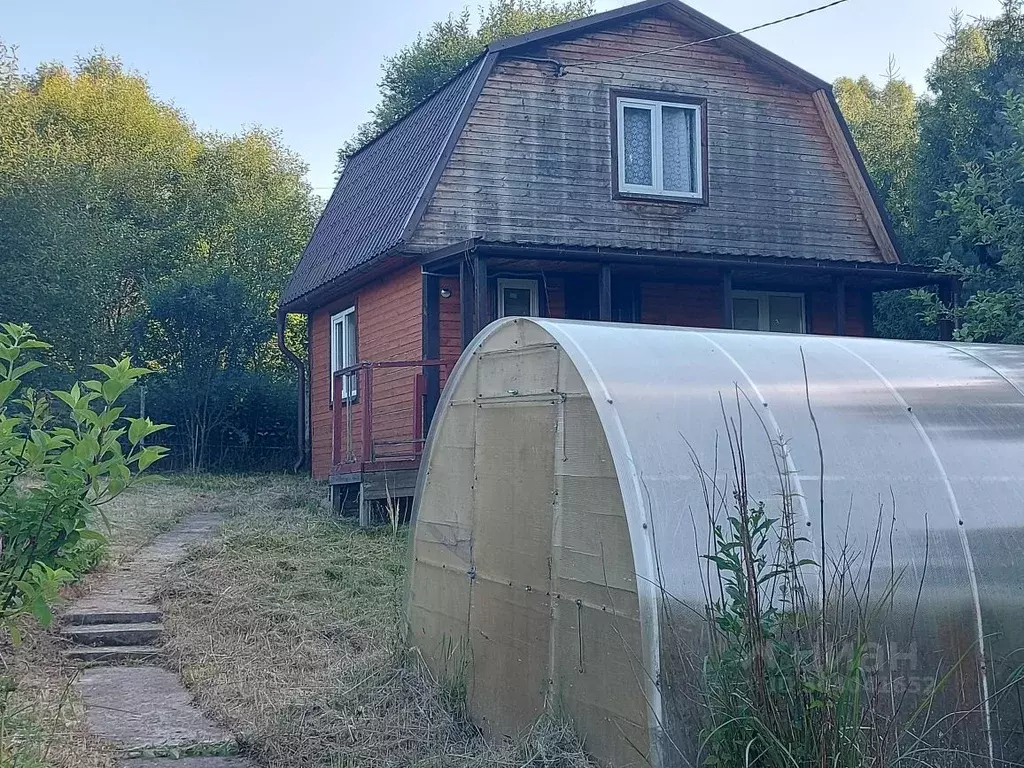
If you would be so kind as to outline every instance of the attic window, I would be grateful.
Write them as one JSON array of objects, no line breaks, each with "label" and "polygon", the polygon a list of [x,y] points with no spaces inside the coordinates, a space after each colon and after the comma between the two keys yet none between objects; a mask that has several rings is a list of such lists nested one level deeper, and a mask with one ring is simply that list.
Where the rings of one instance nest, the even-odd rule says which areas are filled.
[{"label": "attic window", "polygon": [[616,195],[624,197],[652,197],[689,202],[704,202],[706,198],[706,180],[705,105],[703,101],[682,99],[659,95],[658,99],[638,97],[632,94],[615,94],[613,98],[616,160]]}]

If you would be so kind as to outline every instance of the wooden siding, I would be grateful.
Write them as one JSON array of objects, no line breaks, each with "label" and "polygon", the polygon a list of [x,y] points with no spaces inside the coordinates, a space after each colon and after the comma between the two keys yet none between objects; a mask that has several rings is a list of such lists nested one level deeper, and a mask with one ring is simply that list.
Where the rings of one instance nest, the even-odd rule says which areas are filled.
[{"label": "wooden siding", "polygon": [[[333,433],[333,410],[330,403],[331,371],[331,316],[355,304],[356,296],[347,296],[317,310],[311,318],[310,359],[310,403],[311,457],[312,474],[316,478],[326,478],[330,472],[332,461]],[[353,411],[353,416],[361,425],[361,410],[357,408]],[[354,435],[362,434],[357,426]]]},{"label": "wooden siding", "polygon": [[641,283],[641,322],[654,324],[696,327],[722,327],[722,292],[720,286],[710,285],[667,283]]},{"label": "wooden siding", "polygon": [[[811,319],[811,332],[816,334],[831,335],[835,334],[835,294],[824,290],[810,293]],[[863,336],[867,335],[868,324],[865,316],[866,302],[864,294],[858,291],[848,290],[846,297],[846,322],[845,335],[854,336]]]},{"label": "wooden siding", "polygon": [[[357,335],[357,358],[361,361],[419,360],[422,355],[422,298],[421,269],[413,265],[361,289],[357,294],[345,297],[317,310],[312,317],[310,357],[312,473],[315,478],[327,478],[332,467],[333,429],[334,412],[330,404],[330,319],[332,314],[354,305],[356,309]],[[373,395],[373,436],[375,441],[410,440],[413,436],[415,378],[421,368],[374,370]],[[356,402],[352,411],[353,449],[356,456],[361,457],[363,402]],[[336,458],[344,461],[347,446],[342,433],[337,437]]]},{"label": "wooden siding", "polygon": [[[692,41],[696,35],[673,21],[651,17],[553,45],[538,54],[562,61],[567,70],[557,78],[550,63],[500,59],[482,91],[411,243],[418,247],[439,247],[472,237],[501,242],[613,247],[707,253],[879,261],[883,260],[812,97],[710,44],[618,62],[614,60]],[[709,205],[613,200],[609,89],[628,88],[660,91],[707,99],[709,146]],[[608,63],[575,68],[574,62],[597,60]]]},{"label": "wooden siding", "polygon": [[[722,294],[719,286],[707,284],[643,283],[641,287],[641,318],[643,323],[691,327],[722,328]],[[810,334],[833,335],[835,330],[835,295],[830,291],[817,290],[806,293],[811,319]],[[848,289],[846,303],[846,320],[845,335],[862,336],[867,334],[867,324],[864,317],[865,303],[864,294]]]},{"label": "wooden siding", "polygon": [[545,276],[540,283],[540,289],[545,295],[545,300],[547,308],[547,317],[554,318],[563,318],[566,316],[565,311],[565,282],[564,278],[550,278]]},{"label": "wooden siding", "polygon": [[[641,287],[641,323],[703,328],[722,328],[722,293],[719,285],[675,282],[642,282]],[[441,300],[441,348],[443,357],[453,359],[459,356],[461,339],[460,333],[458,280],[443,280],[441,284],[453,291],[450,298]],[[834,334],[835,316],[835,296],[831,291],[817,290],[806,293],[811,316],[810,333],[828,335]],[[846,336],[866,336],[868,326],[863,315],[866,307],[864,293],[848,289],[846,304]],[[549,317],[564,317],[564,279],[556,277],[546,279]]]}]

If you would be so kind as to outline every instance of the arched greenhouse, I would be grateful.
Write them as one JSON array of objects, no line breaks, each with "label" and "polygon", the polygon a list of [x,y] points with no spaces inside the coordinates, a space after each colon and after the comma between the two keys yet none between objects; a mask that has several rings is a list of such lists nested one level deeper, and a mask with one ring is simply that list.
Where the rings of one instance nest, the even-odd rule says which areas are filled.
[{"label": "arched greenhouse", "polygon": [[437,675],[465,687],[470,714],[490,736],[515,735],[548,710],[570,715],[591,753],[609,766],[724,764],[741,739],[748,749],[774,750],[760,727],[778,734],[779,748],[798,750],[801,736],[864,753],[863,765],[1024,765],[1024,694],[1018,681],[1024,664],[1024,348],[505,318],[488,326],[466,350],[446,386],[429,439],[417,486],[408,637]]}]

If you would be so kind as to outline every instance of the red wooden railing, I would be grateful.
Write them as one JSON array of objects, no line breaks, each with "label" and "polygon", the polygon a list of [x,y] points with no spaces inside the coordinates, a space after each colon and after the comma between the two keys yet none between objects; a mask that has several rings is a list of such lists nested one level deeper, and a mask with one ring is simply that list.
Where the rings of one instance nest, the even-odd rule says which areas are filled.
[{"label": "red wooden railing", "polygon": [[[333,394],[333,463],[335,472],[357,471],[381,462],[417,462],[425,442],[426,428],[427,375],[419,371],[413,379],[412,404],[412,420],[407,438],[381,440],[375,434],[375,413],[374,388],[375,373],[384,370],[437,368],[439,382],[455,362],[447,360],[362,362],[335,372],[332,382]],[[346,391],[345,381],[354,382],[357,386]]]}]

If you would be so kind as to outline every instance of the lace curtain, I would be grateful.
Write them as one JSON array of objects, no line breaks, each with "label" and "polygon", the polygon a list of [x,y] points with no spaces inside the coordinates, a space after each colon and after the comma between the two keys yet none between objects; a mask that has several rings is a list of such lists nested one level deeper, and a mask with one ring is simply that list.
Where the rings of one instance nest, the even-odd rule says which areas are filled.
[{"label": "lace curtain", "polygon": [[652,151],[652,120],[653,112],[649,109],[624,107],[623,114],[624,164],[624,179],[627,184],[647,186],[653,186]]},{"label": "lace curtain", "polygon": [[663,106],[661,110],[662,127],[663,185],[666,191],[695,193],[697,188],[694,152],[696,143],[695,138],[695,114],[693,110]]}]

